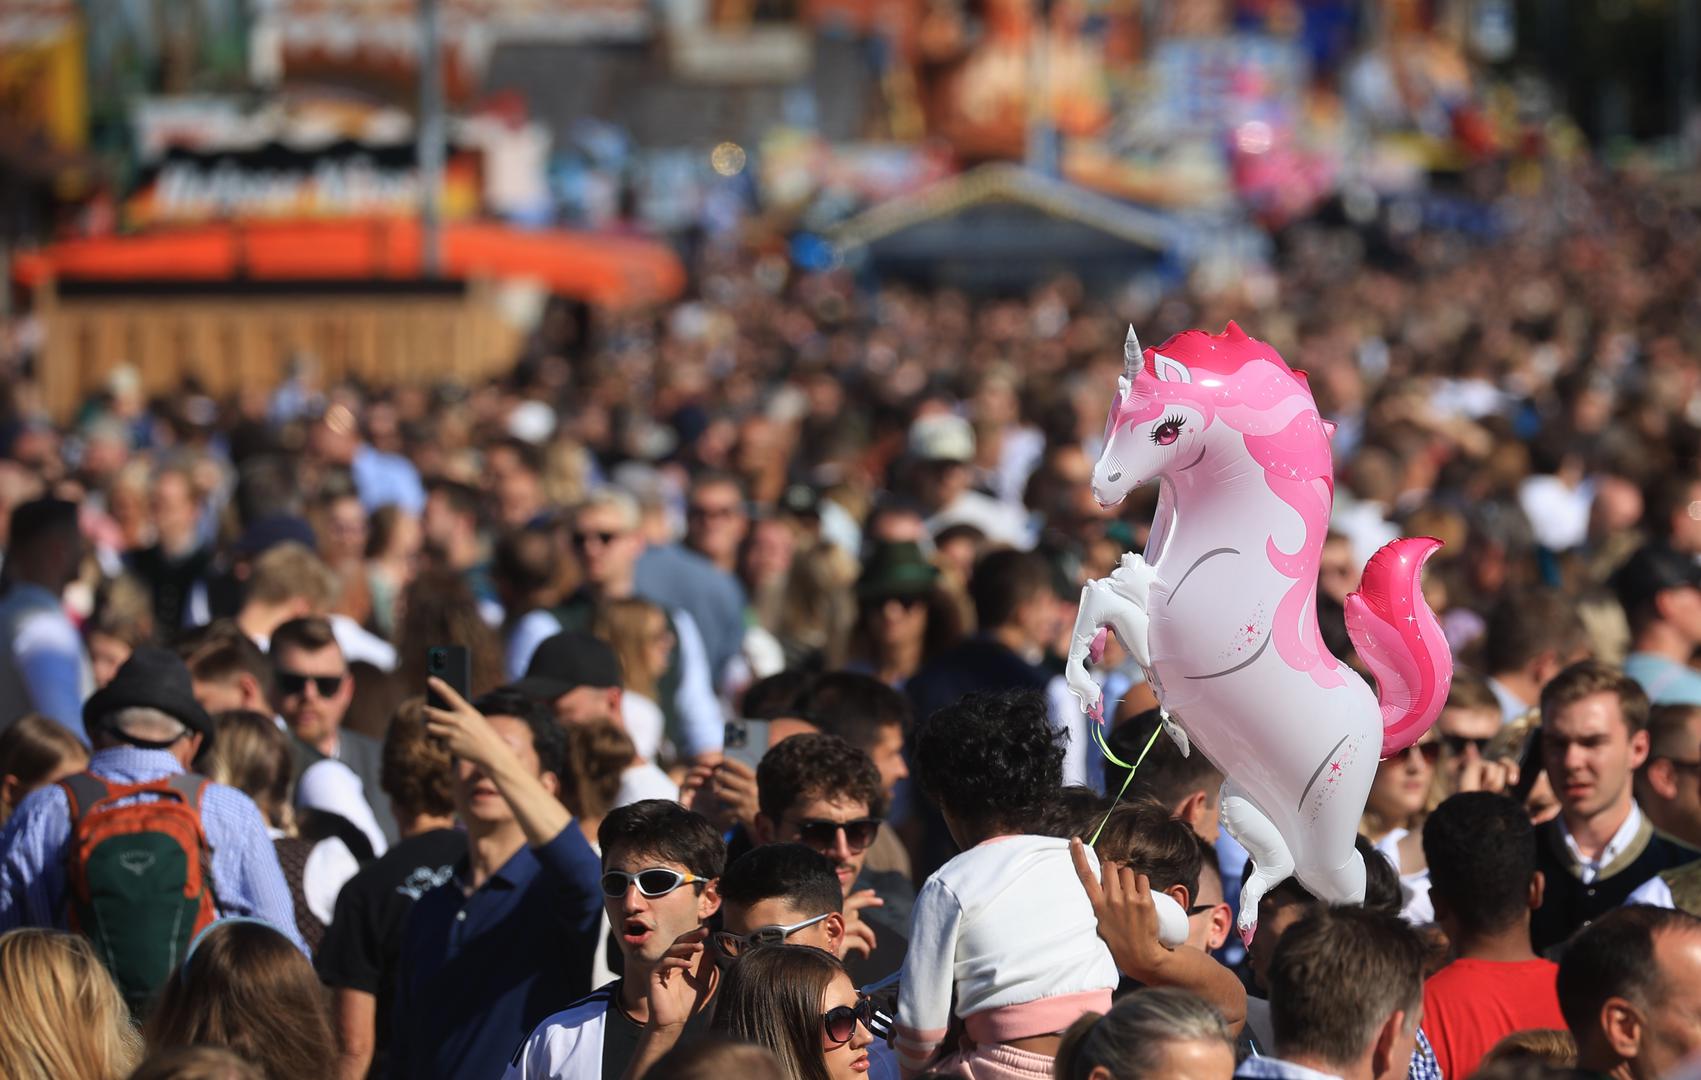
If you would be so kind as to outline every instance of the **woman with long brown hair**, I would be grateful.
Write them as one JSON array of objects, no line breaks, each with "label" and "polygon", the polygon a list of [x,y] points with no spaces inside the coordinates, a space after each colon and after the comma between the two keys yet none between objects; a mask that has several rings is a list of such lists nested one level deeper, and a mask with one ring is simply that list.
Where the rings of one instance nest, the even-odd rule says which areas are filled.
[{"label": "woman with long brown hair", "polygon": [[403,592],[398,605],[399,632],[396,640],[398,663],[395,677],[408,693],[422,693],[427,677],[427,651],[434,646],[466,645],[471,655],[471,677],[470,696],[479,696],[505,683],[501,641],[495,630],[485,621],[464,575],[450,570],[434,569],[420,573]]},{"label": "woman with long brown hair", "polygon": [[169,977],[144,1028],[150,1052],[196,1045],[225,1046],[263,1069],[269,1080],[332,1076],[337,1054],[322,987],[310,963],[282,932],[258,920],[232,919],[213,924],[197,938],[182,966]]},{"label": "woman with long brown hair", "polygon": [[121,1080],[140,1058],[141,1044],[118,989],[88,941],[80,935],[28,927],[0,935],[0,1017],[0,1075],[10,1080]]},{"label": "woman with long brown hair", "polygon": [[868,1028],[871,1012],[868,1001],[858,993],[840,961],[827,952],[807,946],[775,945],[745,951],[729,971],[717,998],[714,1029],[736,1040],[762,1045],[776,1056],[783,1074],[796,1080],[858,1080],[867,1073],[868,1048],[874,1039]]},{"label": "woman with long brown hair", "polygon": [[619,662],[622,678],[621,720],[641,759],[653,761],[660,747],[665,718],[657,701],[657,687],[677,643],[668,619],[662,608],[646,600],[632,598],[605,602],[599,607],[592,632],[611,647]]},{"label": "woman with long brown hair", "polygon": [[18,804],[31,792],[86,769],[89,759],[87,749],[67,728],[48,718],[33,714],[23,717],[0,734],[0,824],[4,823]]}]

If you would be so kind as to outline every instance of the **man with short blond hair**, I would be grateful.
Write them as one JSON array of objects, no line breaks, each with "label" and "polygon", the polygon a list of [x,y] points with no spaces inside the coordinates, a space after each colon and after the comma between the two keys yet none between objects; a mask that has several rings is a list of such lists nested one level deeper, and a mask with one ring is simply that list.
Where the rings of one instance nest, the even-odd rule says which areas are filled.
[{"label": "man with short blond hair", "polygon": [[1532,924],[1532,939],[1538,953],[1558,945],[1583,926],[1625,902],[1634,890],[1657,874],[1701,858],[1701,852],[1659,834],[1634,799],[1632,775],[1648,758],[1648,697],[1638,683],[1611,665],[1589,659],[1560,671],[1541,693],[1541,748],[1543,764],[1560,805],[1560,815],[1538,829],[1538,866],[1548,886]]},{"label": "man with short blond hair", "polygon": [[[547,621],[528,616],[533,643],[529,649],[510,649],[510,665],[530,664],[533,652],[548,638],[561,631],[588,632],[602,602],[641,596],[636,579],[637,564],[647,545],[640,529],[640,508],[631,494],[616,488],[603,488],[592,492],[571,514],[570,539],[584,576],[581,587],[550,613],[557,628],[546,634]],[[663,712],[668,731],[686,757],[703,759],[720,751],[725,718],[715,695],[705,647],[694,619],[664,596],[642,596],[664,609],[676,642],[657,687],[657,704]]]}]

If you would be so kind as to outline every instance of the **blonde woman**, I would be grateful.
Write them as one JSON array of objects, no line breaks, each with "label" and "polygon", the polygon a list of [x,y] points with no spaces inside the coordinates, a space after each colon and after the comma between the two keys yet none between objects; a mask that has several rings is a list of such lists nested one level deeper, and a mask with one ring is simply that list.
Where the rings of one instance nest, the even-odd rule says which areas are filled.
[{"label": "blonde woman", "polygon": [[141,1056],[142,1043],[117,987],[85,938],[53,930],[26,927],[0,935],[0,1017],[0,1075],[12,1080],[120,1080],[128,1075]]},{"label": "blonde woman", "polygon": [[1380,761],[1361,821],[1360,831],[1389,861],[1400,875],[1403,917],[1417,926],[1434,922],[1434,914],[1429,898],[1429,873],[1421,842],[1423,820],[1439,801],[1440,791],[1437,781],[1437,765],[1442,747],[1439,732],[1433,729],[1397,755]]},{"label": "blonde woman", "polygon": [[676,643],[668,618],[660,607],[646,600],[633,598],[607,601],[599,609],[593,628],[594,634],[610,646],[619,662],[622,678],[621,720],[640,758],[652,762],[659,749],[664,719],[657,701],[657,688]]}]

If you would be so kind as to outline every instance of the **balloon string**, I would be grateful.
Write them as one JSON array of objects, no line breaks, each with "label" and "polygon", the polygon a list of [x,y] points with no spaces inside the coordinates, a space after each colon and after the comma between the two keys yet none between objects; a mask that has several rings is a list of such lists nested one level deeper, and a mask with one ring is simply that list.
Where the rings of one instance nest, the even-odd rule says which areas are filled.
[{"label": "balloon string", "polygon": [[1128,774],[1105,816],[1089,841],[1088,846],[1095,846],[1110,816],[1124,795],[1133,778],[1135,772],[1155,743],[1162,729],[1162,724],[1160,720],[1135,762],[1131,765],[1123,761],[1112,752],[1107,743],[1102,732],[1102,725],[1092,725],[1093,737],[1104,758],[1115,766],[1129,770]]}]

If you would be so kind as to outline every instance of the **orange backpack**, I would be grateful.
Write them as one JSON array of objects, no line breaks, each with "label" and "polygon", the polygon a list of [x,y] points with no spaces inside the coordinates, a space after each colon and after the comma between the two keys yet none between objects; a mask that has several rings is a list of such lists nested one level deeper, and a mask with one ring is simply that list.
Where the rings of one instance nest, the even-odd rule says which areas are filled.
[{"label": "orange backpack", "polygon": [[[69,801],[72,831],[68,860],[69,926],[89,938],[137,1015],[184,957],[195,935],[218,918],[210,870],[211,850],[201,821],[200,804],[207,778],[187,772],[140,784],[112,784],[86,771],[59,782]],[[116,802],[140,794],[158,796],[120,806]]]}]

